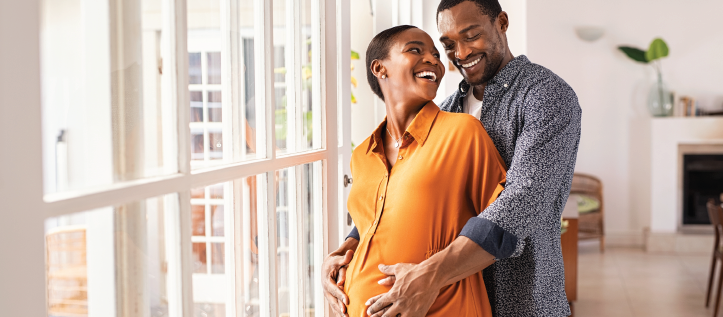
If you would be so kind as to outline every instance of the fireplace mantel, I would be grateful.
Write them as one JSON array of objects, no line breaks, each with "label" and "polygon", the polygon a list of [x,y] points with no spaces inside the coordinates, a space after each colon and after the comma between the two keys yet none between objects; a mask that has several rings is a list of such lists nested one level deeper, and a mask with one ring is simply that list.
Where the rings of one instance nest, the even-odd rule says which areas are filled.
[{"label": "fireplace mantel", "polygon": [[[684,154],[723,154],[723,117],[675,117],[671,118],[654,118],[651,123],[651,198],[650,231],[646,238],[646,248],[650,251],[678,251],[682,243],[687,249],[691,246],[700,244],[689,240],[693,238],[689,235],[681,235],[682,229],[682,159]],[[709,247],[708,243],[704,243],[707,251]]]},{"label": "fireplace mantel", "polygon": [[[675,117],[671,118],[656,118],[652,120],[651,127],[651,199],[650,236],[656,236],[674,235],[680,233],[682,228],[681,214],[682,210],[682,158],[684,154],[723,154],[723,117]],[[650,239],[647,239],[648,248],[650,249]],[[674,242],[667,238],[666,243]]]}]

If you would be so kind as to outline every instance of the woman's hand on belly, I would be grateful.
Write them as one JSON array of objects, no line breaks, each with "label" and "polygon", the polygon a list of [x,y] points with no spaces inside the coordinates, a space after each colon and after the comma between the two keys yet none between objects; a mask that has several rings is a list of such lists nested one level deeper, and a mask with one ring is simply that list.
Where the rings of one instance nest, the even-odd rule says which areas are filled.
[{"label": "woman's hand on belly", "polygon": [[[394,287],[387,293],[374,296],[364,304],[369,307],[366,312],[372,317],[391,316],[397,316],[397,314],[403,314],[403,316],[426,316],[431,306],[439,295],[440,287],[433,286],[433,276],[419,274],[420,270],[413,270],[421,264],[401,263],[389,266],[381,264],[379,266],[380,271],[389,277],[380,280],[380,284],[390,286],[397,284],[406,286],[405,290]],[[403,311],[397,309],[401,306],[407,308]],[[395,298],[393,302],[388,299]]]}]

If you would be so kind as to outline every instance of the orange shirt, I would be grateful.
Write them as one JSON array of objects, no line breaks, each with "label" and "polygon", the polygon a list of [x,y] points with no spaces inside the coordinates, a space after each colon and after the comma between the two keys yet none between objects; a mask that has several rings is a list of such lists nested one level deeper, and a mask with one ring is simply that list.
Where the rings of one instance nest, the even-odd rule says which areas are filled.
[{"label": "orange shirt", "polygon": [[[348,208],[360,235],[360,242],[347,271],[345,290],[351,300],[348,309],[350,317],[367,316],[365,303],[369,298],[388,291],[389,287],[378,285],[378,281],[385,277],[378,269],[378,264],[420,263],[453,242],[469,219],[476,216],[495,200],[502,190],[506,175],[504,162],[478,119],[466,114],[441,112],[433,102],[429,102],[418,114],[405,132],[396,163],[390,171],[385,155],[382,138],[386,125],[386,119],[372,135],[355,149],[351,161],[351,168],[354,181],[348,200]],[[443,288],[426,316],[492,316],[481,271],[454,284]]]}]

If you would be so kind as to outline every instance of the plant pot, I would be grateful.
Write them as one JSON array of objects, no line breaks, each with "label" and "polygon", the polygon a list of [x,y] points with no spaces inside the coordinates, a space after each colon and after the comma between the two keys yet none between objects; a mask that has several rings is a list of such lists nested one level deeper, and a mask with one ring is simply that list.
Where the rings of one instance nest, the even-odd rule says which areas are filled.
[{"label": "plant pot", "polygon": [[657,79],[650,88],[648,98],[648,107],[652,116],[657,117],[665,117],[673,115],[673,94],[668,90],[667,85],[663,82],[661,74],[658,74]]}]

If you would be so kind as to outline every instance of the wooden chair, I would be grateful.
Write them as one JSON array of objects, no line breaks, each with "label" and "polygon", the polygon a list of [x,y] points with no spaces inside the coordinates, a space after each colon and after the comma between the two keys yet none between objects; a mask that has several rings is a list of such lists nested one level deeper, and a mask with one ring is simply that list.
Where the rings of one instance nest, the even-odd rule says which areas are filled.
[{"label": "wooden chair", "polygon": [[[707,204],[708,213],[711,223],[714,227],[715,233],[715,237],[710,272],[708,282],[706,298],[706,307],[709,307],[711,292],[713,284],[715,269],[717,262],[721,260],[721,263],[718,274],[719,278],[717,289],[713,316],[716,317],[718,314],[721,295],[721,286],[723,286],[723,245],[721,245],[721,237],[723,237],[723,225],[721,221],[723,218],[723,208],[720,203],[715,201],[715,199],[710,199]],[[723,193],[720,197],[723,198]]]},{"label": "wooden chair", "polygon": [[579,240],[589,239],[600,239],[600,251],[603,252],[605,243],[604,236],[604,213],[603,190],[602,182],[595,176],[579,173],[574,173],[570,193],[571,195],[575,194],[588,196],[595,199],[600,203],[597,209],[590,212],[580,214],[578,219]]}]

